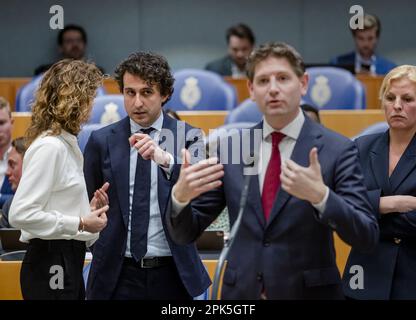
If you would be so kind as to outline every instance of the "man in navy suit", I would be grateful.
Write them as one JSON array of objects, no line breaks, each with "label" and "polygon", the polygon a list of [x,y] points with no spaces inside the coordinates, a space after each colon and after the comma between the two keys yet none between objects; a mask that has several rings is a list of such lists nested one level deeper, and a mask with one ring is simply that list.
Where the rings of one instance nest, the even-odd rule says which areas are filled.
[{"label": "man in navy suit", "polygon": [[[372,213],[357,158],[357,149],[350,140],[321,126],[304,115],[300,107],[301,96],[307,92],[308,79],[302,58],[290,45],[279,43],[269,43],[253,51],[248,60],[247,71],[250,93],[264,115],[263,121],[248,130],[242,130],[240,139],[229,138],[228,150],[233,157],[232,163],[216,163],[216,158],[211,158],[193,165],[189,164],[189,153],[183,150],[184,161],[182,165],[179,179],[173,188],[166,218],[171,236],[178,243],[183,244],[193,242],[227,205],[232,225],[236,219],[246,174],[251,174],[246,204],[241,225],[229,254],[223,280],[222,299],[343,299],[340,275],[336,265],[333,235],[334,230],[347,243],[360,250],[370,250],[376,245],[379,233],[377,222]],[[226,159],[220,149],[219,158]],[[230,145],[235,140],[239,145]]]},{"label": "man in navy suit", "polygon": [[354,40],[356,48],[356,51],[338,56],[331,60],[331,63],[337,65],[353,65],[357,74],[370,74],[385,75],[396,66],[396,64],[376,54],[375,50],[380,36],[381,26],[379,19],[375,16],[367,14],[364,17],[364,29],[353,29],[351,30]]},{"label": "man in navy suit", "polygon": [[91,198],[96,186],[106,182],[110,182],[109,201],[108,228],[101,233],[93,248],[93,259],[87,287],[87,299],[190,299],[203,293],[211,283],[194,244],[184,245],[174,244],[167,233],[163,217],[171,189],[178,177],[177,148],[190,148],[195,152],[203,152],[201,131],[167,116],[161,108],[169,99],[173,91],[174,80],[167,62],[161,55],[139,52],[131,55],[117,67],[115,72],[117,81],[124,98],[124,103],[128,116],[118,122],[92,133],[86,146],[84,168],[88,192]]}]

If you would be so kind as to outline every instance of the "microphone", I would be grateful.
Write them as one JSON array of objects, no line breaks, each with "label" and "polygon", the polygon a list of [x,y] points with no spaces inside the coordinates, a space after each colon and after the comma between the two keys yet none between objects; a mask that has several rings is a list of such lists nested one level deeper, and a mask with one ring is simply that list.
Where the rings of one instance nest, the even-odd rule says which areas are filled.
[{"label": "microphone", "polygon": [[212,289],[211,300],[218,300],[219,288],[219,284],[223,270],[224,264],[228,255],[229,251],[233,245],[235,237],[239,230],[241,223],[244,210],[247,202],[248,190],[251,179],[252,174],[246,174],[244,179],[244,183],[239,206],[239,210],[237,218],[231,229],[228,240],[224,242],[224,246],[222,250],[216,267],[214,276]]}]

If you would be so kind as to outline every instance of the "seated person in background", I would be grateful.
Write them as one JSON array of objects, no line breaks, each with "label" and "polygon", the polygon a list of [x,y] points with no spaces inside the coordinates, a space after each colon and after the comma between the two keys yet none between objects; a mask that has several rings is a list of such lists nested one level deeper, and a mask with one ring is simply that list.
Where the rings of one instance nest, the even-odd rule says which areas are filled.
[{"label": "seated person in background", "polygon": [[[358,252],[353,248],[349,256],[344,275],[344,291],[346,296],[355,299],[375,300],[416,299],[416,196],[416,169],[415,165],[416,135],[416,66],[403,65],[396,68],[386,75],[380,90],[380,97],[389,130],[382,133],[367,135],[355,139],[359,154],[358,158],[362,167],[366,185],[373,212],[378,215],[380,236],[377,247],[374,251],[366,253]],[[358,265],[363,270],[361,282],[353,275],[358,275],[357,271],[348,272]]]},{"label": "seated person in background", "polygon": [[319,112],[320,111],[316,108],[308,104],[301,104],[301,108],[309,118],[313,120],[318,123],[321,123]]},{"label": "seated person in background", "polygon": [[[66,26],[59,32],[57,40],[60,56],[62,60],[68,58],[70,59],[81,60],[86,58],[87,36],[86,31],[80,26],[71,24]],[[45,72],[52,66],[53,63],[39,66],[35,69],[34,74],[36,76]],[[99,67],[100,70],[104,73],[103,69]]]},{"label": "seated person in background", "polygon": [[10,145],[11,145],[11,140],[13,124],[13,119],[11,118],[11,114],[10,105],[8,101],[2,97],[0,97],[0,208],[8,198],[12,196],[13,192],[8,179],[5,174],[7,169],[7,165]]},{"label": "seated person in background", "polygon": [[[22,173],[23,158],[26,150],[26,148],[23,137],[18,138],[13,140],[11,146],[9,153],[8,160],[8,165],[6,173],[12,188],[13,192],[15,192],[19,184]],[[13,196],[9,197],[3,205],[2,210],[2,214],[0,220],[0,228],[11,228],[11,227],[8,221],[8,215]]]},{"label": "seated person in background", "polygon": [[381,29],[381,25],[379,19],[375,16],[367,14],[364,17],[364,28],[351,30],[354,39],[356,50],[353,52],[338,56],[331,60],[331,63],[337,65],[354,65],[356,74],[364,74],[383,75],[387,73],[396,66],[396,64],[376,54],[375,51],[379,38]]},{"label": "seated person in background", "polygon": [[204,69],[215,72],[222,76],[231,76],[235,78],[246,78],[245,69],[246,61],[255,44],[255,37],[251,29],[246,24],[239,24],[230,27],[227,31],[226,37],[228,48],[228,55],[222,58],[209,63]]}]

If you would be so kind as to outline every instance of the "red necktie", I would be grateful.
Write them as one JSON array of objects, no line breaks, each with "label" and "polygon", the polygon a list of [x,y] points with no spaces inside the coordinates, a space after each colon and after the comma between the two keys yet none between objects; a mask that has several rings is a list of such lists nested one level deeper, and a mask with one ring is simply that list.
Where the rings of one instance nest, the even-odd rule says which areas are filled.
[{"label": "red necktie", "polygon": [[271,157],[268,164],[263,186],[262,197],[262,201],[263,209],[266,221],[268,220],[274,201],[277,192],[280,187],[281,159],[279,148],[279,144],[285,135],[279,132],[272,132],[272,150]]}]

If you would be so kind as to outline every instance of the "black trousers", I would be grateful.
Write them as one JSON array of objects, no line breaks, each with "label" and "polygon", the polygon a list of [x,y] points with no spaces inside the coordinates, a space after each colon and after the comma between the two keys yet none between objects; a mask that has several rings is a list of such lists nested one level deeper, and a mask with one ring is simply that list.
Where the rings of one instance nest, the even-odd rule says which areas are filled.
[{"label": "black trousers", "polygon": [[70,240],[50,240],[32,239],[29,244],[22,265],[20,276],[22,295],[25,300],[85,300],[85,289],[82,275],[85,257],[86,245],[84,241]]},{"label": "black trousers", "polygon": [[141,268],[140,264],[129,258],[125,258],[115,291],[112,297],[115,300],[192,300],[192,297],[188,293],[182,282],[172,257],[172,262],[162,266],[153,268]]}]

